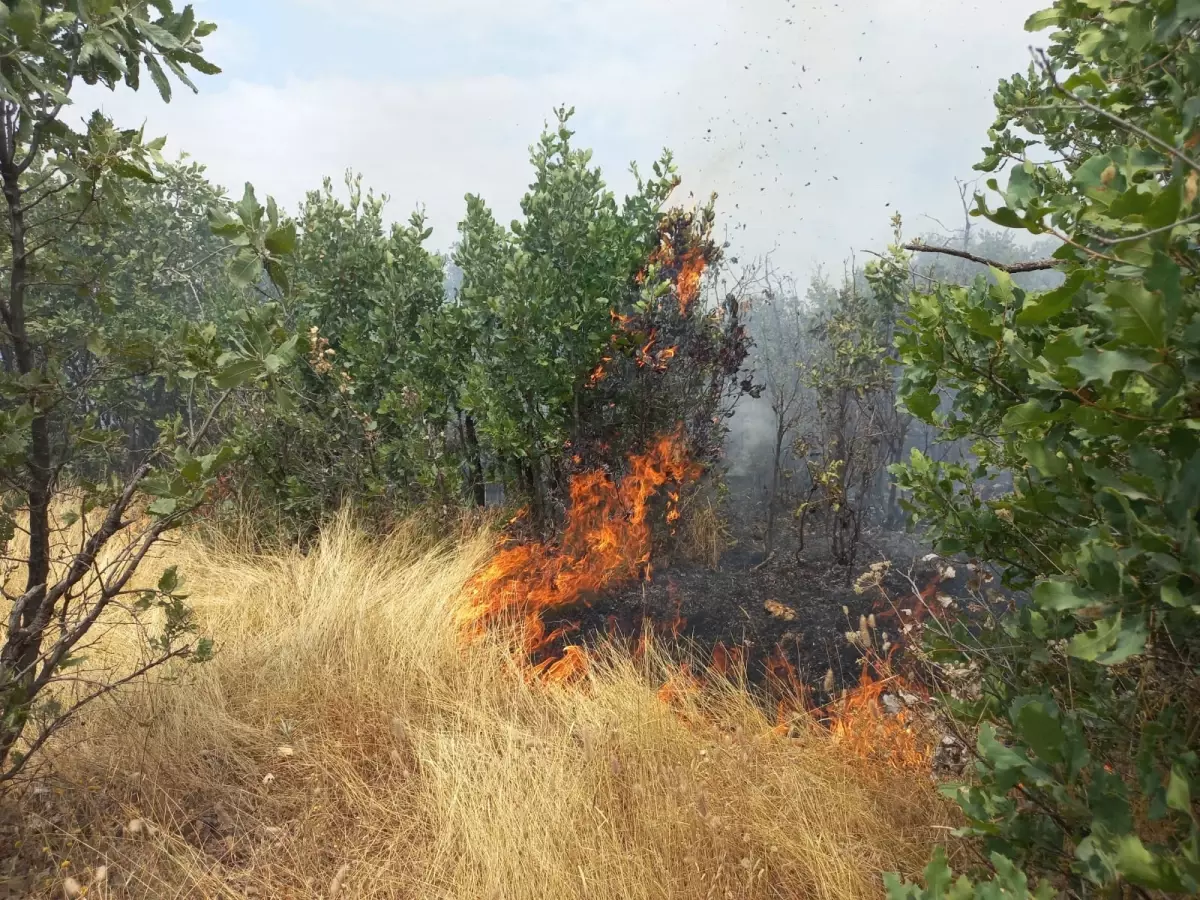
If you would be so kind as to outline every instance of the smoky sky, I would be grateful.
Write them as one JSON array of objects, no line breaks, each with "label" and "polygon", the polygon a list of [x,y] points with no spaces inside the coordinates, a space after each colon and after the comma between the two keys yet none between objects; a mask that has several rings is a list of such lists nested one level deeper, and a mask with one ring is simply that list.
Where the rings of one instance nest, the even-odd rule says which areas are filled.
[{"label": "smoky sky", "polygon": [[237,194],[245,180],[292,208],[327,175],[339,182],[348,168],[362,173],[367,184],[390,196],[389,213],[398,219],[421,207],[435,231],[430,246],[442,250],[454,242],[466,192],[482,194],[504,223],[519,214],[519,200],[530,180],[528,149],[556,105],[574,105],[577,142],[590,147],[617,194],[630,190],[629,162],[648,167],[664,147],[673,148],[684,182],[675,199],[688,204],[717,191],[720,226],[736,256],[774,255],[776,265],[803,276],[819,264],[836,269],[851,252],[878,248],[888,240],[892,212],[902,212],[908,233],[920,233],[962,220],[953,178],[971,178],[993,116],[992,97],[998,78],[1029,67],[1029,46],[1039,40],[1021,25],[1046,0],[846,0],[719,2],[715,0],[516,0],[451,0],[436,4],[379,0],[203,0],[197,11],[221,24],[210,52],[225,74],[201,80],[197,97],[182,89],[167,107],[147,88],[139,94],[87,91],[76,102],[81,114],[98,105],[126,126],[146,125],[148,135],[167,134],[171,152],[185,151],[208,167],[211,178]]}]

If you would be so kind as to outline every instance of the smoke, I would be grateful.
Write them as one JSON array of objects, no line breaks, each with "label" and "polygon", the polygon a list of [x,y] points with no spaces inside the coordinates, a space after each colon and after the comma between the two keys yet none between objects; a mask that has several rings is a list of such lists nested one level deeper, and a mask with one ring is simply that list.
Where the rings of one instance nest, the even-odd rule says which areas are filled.
[{"label": "smoke", "polygon": [[773,253],[777,265],[800,276],[822,265],[834,271],[853,249],[881,247],[889,238],[891,213],[901,211],[915,231],[923,214],[948,220],[958,214],[954,178],[970,172],[993,117],[992,96],[998,79],[1026,68],[1029,61],[1024,19],[1045,4],[1040,0],[1011,0],[1002,4],[956,0],[819,0],[803,3],[774,0],[745,0],[728,6],[726,29],[689,69],[688,82],[672,106],[669,143],[677,148],[686,187],[700,197],[716,190],[734,250],[747,257]]},{"label": "smoke", "polygon": [[729,432],[726,439],[725,451],[729,477],[737,479],[753,479],[760,487],[765,485],[770,473],[776,429],[775,420],[768,398],[745,396],[739,400],[733,417],[729,421]]}]

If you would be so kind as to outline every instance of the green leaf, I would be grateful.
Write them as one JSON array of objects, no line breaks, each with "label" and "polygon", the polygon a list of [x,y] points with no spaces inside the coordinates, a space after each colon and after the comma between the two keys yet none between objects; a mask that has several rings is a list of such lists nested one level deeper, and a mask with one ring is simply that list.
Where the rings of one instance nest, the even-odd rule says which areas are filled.
[{"label": "green leaf", "polygon": [[1058,8],[1051,8],[1038,11],[1029,16],[1024,25],[1025,30],[1031,32],[1037,32],[1059,24],[1062,13]]},{"label": "green leaf", "polygon": [[265,266],[267,273],[271,280],[283,295],[290,294],[290,281],[285,268],[276,259],[271,259],[266,262]]},{"label": "green leaf", "polygon": [[178,504],[177,499],[166,497],[161,497],[152,502],[148,508],[150,513],[160,516],[169,516],[175,512]]},{"label": "green leaf", "polygon": [[905,395],[904,404],[914,416],[924,421],[929,421],[940,405],[940,397],[925,390],[914,390]]},{"label": "green leaf", "polygon": [[11,9],[7,25],[17,36],[23,45],[27,46],[32,43],[37,34],[42,12],[41,3],[36,0],[19,0],[15,7]]},{"label": "green leaf", "polygon": [[112,164],[112,168],[115,174],[125,178],[130,178],[147,183],[155,183],[156,179],[151,170],[129,159],[115,159]]},{"label": "green leaf", "polygon": [[297,232],[295,223],[289,222],[281,226],[271,229],[266,236],[264,243],[267,249],[273,254],[280,256],[288,255],[294,251],[297,241]]},{"label": "green leaf", "polygon": [[158,585],[158,590],[162,593],[167,594],[171,594],[175,592],[179,583],[177,567],[173,565],[165,570],[159,580]]},{"label": "green leaf", "polygon": [[231,237],[245,233],[245,227],[240,221],[233,217],[223,208],[216,206],[211,206],[208,211],[209,226],[213,233],[223,237]]},{"label": "green leaf", "polygon": [[1169,808],[1190,815],[1192,814],[1189,779],[1186,771],[1179,763],[1175,763],[1172,768],[1166,792],[1166,801]]},{"label": "green leaf", "polygon": [[1144,652],[1147,636],[1146,624],[1140,620],[1125,622],[1122,612],[1117,615],[1100,620],[1091,631],[1074,635],[1068,645],[1068,654],[1076,658],[1095,662],[1109,666],[1120,664]]},{"label": "green leaf", "polygon": [[1140,284],[1126,280],[1109,289],[1107,301],[1117,314],[1116,319],[1121,338],[1136,345],[1160,348],[1165,340],[1165,316],[1162,300],[1148,291]]},{"label": "green leaf", "polygon": [[1077,586],[1071,582],[1053,580],[1042,582],[1036,586],[1033,592],[1033,599],[1040,606],[1046,609],[1061,611],[1070,611],[1095,605],[1096,601],[1093,597],[1080,593]]},{"label": "green leaf", "polygon": [[1023,740],[1040,758],[1054,764],[1062,763],[1064,759],[1063,751],[1066,743],[1066,737],[1058,717],[1058,710],[1052,701],[1031,700],[1020,707],[1016,720]]},{"label": "green leaf", "polygon": [[100,55],[123,75],[127,72],[127,65],[124,58],[111,43],[108,42],[103,35],[98,35],[94,43],[95,49]]},{"label": "green leaf", "polygon": [[933,856],[924,871],[924,875],[927,897],[941,897],[951,882],[952,874],[943,848],[939,846],[935,850]]},{"label": "green leaf", "polygon": [[1078,292],[1087,279],[1087,275],[1082,269],[1071,275],[1060,287],[1042,294],[1030,296],[1016,317],[1016,324],[1024,326],[1028,326],[1041,324],[1055,317],[1071,307]]},{"label": "green leaf", "polygon": [[995,730],[991,723],[985,722],[980,726],[977,744],[977,748],[981,756],[993,765],[997,771],[1009,771],[1024,770],[1029,764],[1029,760],[1011,748],[999,742],[996,737]]},{"label": "green leaf", "polygon": [[1180,267],[1163,252],[1156,252],[1153,263],[1146,272],[1144,280],[1146,287],[1162,295],[1163,303],[1164,328],[1169,329],[1174,325],[1182,305],[1182,273]]},{"label": "green leaf", "polygon": [[138,30],[147,38],[148,42],[158,48],[166,50],[176,50],[181,49],[182,45],[176,36],[157,24],[134,17],[133,21]]},{"label": "green leaf", "polygon": [[1105,182],[1107,177],[1111,177],[1111,172],[1114,167],[1112,158],[1106,154],[1099,154],[1091,157],[1076,169],[1072,176],[1074,183],[1083,188],[1093,191],[1106,191],[1110,188]]},{"label": "green leaf", "polygon": [[1038,192],[1031,174],[1022,166],[1016,166],[1011,170],[1008,188],[1005,194],[1007,202],[1016,206],[1024,207],[1037,197]]},{"label": "green leaf", "polygon": [[243,196],[236,208],[238,215],[247,228],[254,228],[260,221],[264,211],[262,206],[258,203],[253,186],[250,182],[245,182]]},{"label": "green leaf", "polygon": [[170,83],[157,58],[152,53],[146,53],[143,58],[152,80],[163,101],[169,103],[172,96],[172,89]]},{"label": "green leaf", "polygon": [[1085,383],[1095,381],[1108,384],[1117,373],[1125,371],[1146,372],[1153,368],[1153,364],[1143,358],[1121,350],[1099,350],[1089,347],[1081,356],[1071,358],[1067,364],[1081,375]]},{"label": "green leaf", "polygon": [[213,641],[209,638],[200,638],[197,642],[191,657],[192,662],[200,663],[210,661],[213,657]]},{"label": "green leaf", "polygon": [[213,76],[222,74],[223,69],[195,53],[181,52],[178,55],[181,60],[202,74]]},{"label": "green leaf", "polygon": [[1176,586],[1164,584],[1160,590],[1160,596],[1163,603],[1173,608],[1184,608],[1191,605]]},{"label": "green leaf", "polygon": [[261,277],[263,270],[262,262],[255,252],[245,247],[235,255],[230,264],[229,271],[234,282],[242,286],[247,287],[257,283]]},{"label": "green leaf", "polygon": [[1030,400],[1010,408],[1003,417],[1003,424],[1005,428],[1014,431],[1029,427],[1048,423],[1057,417],[1046,411],[1039,400]]},{"label": "green leaf", "polygon": [[1116,868],[1119,873],[1131,882],[1146,888],[1171,892],[1180,892],[1185,888],[1168,862],[1145,847],[1137,835],[1122,835],[1117,841]]},{"label": "green leaf", "polygon": [[244,359],[235,362],[223,369],[213,381],[219,389],[226,390],[242,385],[248,381],[261,370],[262,364],[256,360],[250,359]]},{"label": "green leaf", "polygon": [[1002,207],[993,211],[984,210],[983,215],[995,224],[1005,228],[1022,229],[1026,227],[1025,221],[1013,210],[1007,207]]},{"label": "green leaf", "polygon": [[198,89],[188,76],[187,74],[175,59],[171,55],[163,56],[163,58],[171,72],[184,84],[191,89],[194,93],[198,93]]}]

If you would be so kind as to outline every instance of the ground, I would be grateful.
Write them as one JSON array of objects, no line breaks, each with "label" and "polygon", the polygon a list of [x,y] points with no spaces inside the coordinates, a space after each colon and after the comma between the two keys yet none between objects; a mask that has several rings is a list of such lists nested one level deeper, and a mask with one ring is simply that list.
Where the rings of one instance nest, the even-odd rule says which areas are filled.
[{"label": "ground", "polygon": [[[803,552],[796,552],[797,538],[785,520],[775,554],[764,560],[761,504],[742,502],[726,513],[734,544],[723,554],[716,568],[664,557],[655,560],[651,578],[554,611],[546,616],[550,629],[566,628],[567,634],[559,643],[586,643],[615,634],[636,640],[648,619],[658,635],[679,635],[705,661],[713,659],[714,648],[743,648],[750,680],[758,684],[782,655],[819,700],[830,669],[837,689],[856,682],[861,674],[861,650],[846,639],[847,631],[858,631],[860,617],[878,614],[878,639],[882,643],[892,605],[878,590],[855,591],[854,581],[874,563],[890,563],[883,587],[898,607],[914,595],[914,586],[924,590],[943,568],[937,561],[924,561],[928,549],[918,537],[897,530],[867,529],[854,567],[839,566],[831,559],[818,525]],[[895,629],[887,635],[895,642]]]}]

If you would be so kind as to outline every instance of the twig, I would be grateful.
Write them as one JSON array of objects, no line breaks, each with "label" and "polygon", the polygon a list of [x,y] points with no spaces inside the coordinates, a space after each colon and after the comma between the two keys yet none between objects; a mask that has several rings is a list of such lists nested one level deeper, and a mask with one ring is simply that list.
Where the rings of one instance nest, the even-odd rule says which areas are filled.
[{"label": "twig", "polygon": [[1178,227],[1200,221],[1200,213],[1151,230],[1125,236],[1113,238],[1106,238],[1095,236],[1089,236],[1098,243],[1110,246],[1137,240],[1172,230]]},{"label": "twig", "polygon": [[1044,50],[1037,50],[1034,55],[1054,90],[1079,105],[1105,118],[1124,129],[1136,134],[1195,171],[1200,172],[1200,163],[1193,159],[1171,144],[1159,138],[1131,122],[1081,97],[1060,85],[1054,75],[1052,67]]},{"label": "twig", "polygon": [[919,240],[903,245],[903,249],[913,252],[936,253],[964,259],[991,267],[1010,274],[1016,274],[1026,272],[1050,270],[1060,266],[1062,261],[1054,259],[1046,259],[1007,264],[985,258],[964,250],[930,245]]},{"label": "twig", "polygon": [[32,758],[41,747],[87,704],[137,679],[172,660],[186,656],[192,652],[190,647],[183,647],[155,659],[123,677],[115,681],[106,684],[74,703],[72,707],[44,728],[37,738],[30,742],[24,753],[5,771],[0,772],[0,784],[10,781],[19,774],[28,760]]}]

